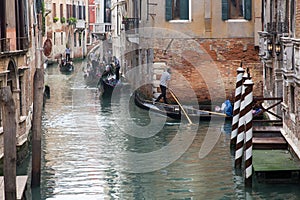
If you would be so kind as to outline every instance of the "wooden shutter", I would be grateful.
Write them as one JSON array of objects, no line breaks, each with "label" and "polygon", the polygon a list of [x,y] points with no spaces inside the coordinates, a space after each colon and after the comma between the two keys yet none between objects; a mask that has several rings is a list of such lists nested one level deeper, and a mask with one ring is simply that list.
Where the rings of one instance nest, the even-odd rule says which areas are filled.
[{"label": "wooden shutter", "polygon": [[165,13],[166,11],[165,15],[166,21],[168,21],[172,20],[172,1],[174,0],[166,0],[166,9]]},{"label": "wooden shutter", "polygon": [[180,19],[183,20],[188,20],[189,18],[189,0],[180,0]]},{"label": "wooden shutter", "polygon": [[229,12],[229,7],[228,0],[222,0],[222,20],[228,20],[229,16],[228,18]]},{"label": "wooden shutter", "polygon": [[251,20],[252,16],[252,0],[244,0],[245,10],[245,14],[244,18],[247,20]]}]

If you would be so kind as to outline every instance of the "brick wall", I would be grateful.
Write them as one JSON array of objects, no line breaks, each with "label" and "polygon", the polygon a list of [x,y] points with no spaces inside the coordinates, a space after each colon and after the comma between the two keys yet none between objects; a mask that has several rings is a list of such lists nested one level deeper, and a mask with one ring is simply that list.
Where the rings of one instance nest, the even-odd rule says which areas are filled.
[{"label": "brick wall", "polygon": [[[233,101],[235,89],[236,75],[236,70],[240,65],[241,61],[243,61],[243,68],[249,68],[254,84],[254,96],[262,96],[262,79],[263,77],[261,64],[258,55],[258,50],[256,50],[253,44],[253,39],[201,39],[197,40],[193,39],[174,39],[172,43],[168,49],[156,49],[155,52],[154,62],[165,62],[173,69],[172,78],[170,85],[171,88],[176,91],[182,101],[189,102],[192,97],[196,95],[199,102],[202,103],[212,100],[215,102],[223,102],[224,98],[229,99]],[[161,44],[166,42],[160,41],[155,41]],[[191,90],[186,89],[191,87]]]}]

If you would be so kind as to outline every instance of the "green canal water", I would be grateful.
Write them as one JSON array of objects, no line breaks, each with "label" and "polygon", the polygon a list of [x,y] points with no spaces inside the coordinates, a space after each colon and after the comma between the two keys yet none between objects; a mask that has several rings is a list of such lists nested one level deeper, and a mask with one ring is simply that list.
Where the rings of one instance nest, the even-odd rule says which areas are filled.
[{"label": "green canal water", "polygon": [[252,189],[245,189],[242,177],[235,174],[233,167],[234,160],[229,146],[230,140],[231,122],[211,120],[211,122],[203,121],[196,125],[189,125],[185,122],[175,121],[137,108],[129,98],[132,92],[129,88],[123,89],[110,99],[99,98],[94,87],[87,85],[83,77],[82,67],[87,63],[78,61],[73,74],[61,74],[56,66],[49,67],[47,71],[48,75],[47,82],[51,89],[51,98],[46,101],[43,115],[42,162],[41,187],[30,191],[32,199],[63,200],[73,200],[132,199],[136,200],[151,199],[167,200],[172,199],[181,200],[224,199],[300,199],[299,185],[287,184],[270,185],[258,183],[254,181]]}]

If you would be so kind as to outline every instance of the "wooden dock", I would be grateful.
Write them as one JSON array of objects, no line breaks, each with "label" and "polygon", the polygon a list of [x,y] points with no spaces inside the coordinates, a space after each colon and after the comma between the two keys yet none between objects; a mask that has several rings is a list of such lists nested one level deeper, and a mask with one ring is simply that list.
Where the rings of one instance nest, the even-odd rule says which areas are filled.
[{"label": "wooden dock", "polygon": [[253,141],[252,139],[253,145],[253,149],[266,149],[264,150],[271,149],[286,149],[288,148],[288,144],[284,137],[282,135],[280,131],[280,127],[274,126],[259,126],[257,127],[253,127]]},{"label": "wooden dock", "polygon": [[[24,195],[26,188],[28,176],[17,176],[16,179],[16,184],[17,190],[16,192],[17,196],[17,200],[21,200],[24,199]],[[3,200],[4,200],[4,177],[2,176],[0,176],[0,199]]]},{"label": "wooden dock", "polygon": [[253,163],[252,161],[254,172],[259,182],[283,183],[291,183],[300,182],[300,161],[296,158],[293,155],[289,150],[288,143],[281,133],[280,130],[281,127],[277,126],[261,126],[257,127],[253,127]]},{"label": "wooden dock", "polygon": [[253,150],[253,168],[258,181],[260,182],[283,183],[298,183],[300,179],[300,161],[295,158],[292,155],[288,150]]}]

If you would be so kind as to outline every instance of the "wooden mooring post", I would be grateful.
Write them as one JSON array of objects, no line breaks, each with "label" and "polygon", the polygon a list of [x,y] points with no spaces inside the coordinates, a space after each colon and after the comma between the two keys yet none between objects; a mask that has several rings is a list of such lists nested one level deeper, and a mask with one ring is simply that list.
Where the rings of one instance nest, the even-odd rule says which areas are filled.
[{"label": "wooden mooring post", "polygon": [[252,185],[252,172],[253,174],[252,165],[252,150],[253,146],[252,142],[253,134],[253,125],[252,121],[253,117],[252,109],[253,105],[253,83],[251,79],[250,80],[246,80],[244,84],[245,86],[244,110],[245,114],[244,116],[245,128],[245,134],[244,153],[245,171],[244,175],[245,179],[245,185],[251,187]]},{"label": "wooden mooring post", "polygon": [[231,147],[234,148],[235,148],[237,136],[238,131],[238,127],[240,111],[241,97],[243,82],[243,75],[245,71],[242,67],[242,62],[241,65],[237,70],[237,76],[235,94],[234,104],[233,115],[232,123],[231,140]]},{"label": "wooden mooring post", "polygon": [[42,112],[43,100],[44,76],[43,71],[41,68],[37,68],[34,77],[34,97],[33,116],[32,137],[32,173],[31,186],[35,187],[40,185],[41,163],[41,143],[42,121]]},{"label": "wooden mooring post", "polygon": [[4,187],[5,199],[16,199],[16,132],[17,128],[16,115],[15,104],[12,95],[10,87],[4,87],[0,89],[0,103],[2,107],[3,113],[3,120],[4,142],[4,164],[3,168],[4,174]]},{"label": "wooden mooring post", "polygon": [[34,86],[33,109],[33,114],[32,137],[32,163],[31,186],[34,187],[40,186],[41,168],[41,144],[42,122],[42,115],[44,91],[44,70],[42,60],[42,48],[41,50],[42,42],[42,15],[41,9],[37,15],[38,19],[38,26],[35,28],[38,33],[37,43],[36,58],[36,70],[34,76]]}]

